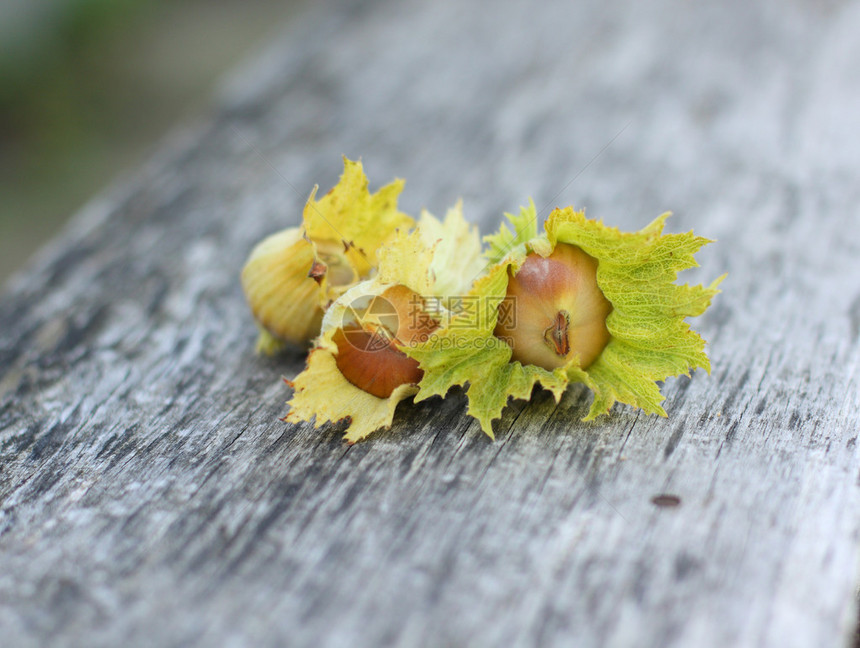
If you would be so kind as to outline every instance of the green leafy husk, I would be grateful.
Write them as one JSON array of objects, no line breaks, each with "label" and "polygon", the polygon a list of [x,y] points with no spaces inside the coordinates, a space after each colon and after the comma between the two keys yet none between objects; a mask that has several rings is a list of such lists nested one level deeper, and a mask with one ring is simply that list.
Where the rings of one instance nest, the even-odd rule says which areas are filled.
[{"label": "green leafy husk", "polygon": [[[483,431],[493,437],[492,425],[510,399],[528,398],[537,383],[551,391],[557,400],[570,382],[585,383],[595,395],[584,421],[608,412],[616,401],[666,417],[658,382],[700,368],[711,371],[703,340],[684,319],[704,313],[725,274],[707,286],[676,285],[678,272],[697,265],[693,255],[710,240],[692,234],[662,234],[667,212],[638,232],[625,233],[588,218],[569,207],[552,211],[545,225],[545,233],[538,237],[534,204],[530,202],[518,215],[507,214],[512,229],[503,223],[498,233],[487,237],[488,249],[485,255],[492,264],[484,276],[477,280],[468,295],[478,298],[489,314],[476,320],[461,313],[424,343],[405,351],[417,360],[424,373],[415,401],[446,393],[454,386],[465,386],[468,399],[468,413],[478,420]],[[511,348],[493,335],[497,317],[492,305],[505,297],[509,275],[515,275],[529,252],[548,257],[559,243],[573,244],[598,261],[597,284],[613,308],[605,323],[612,338],[596,360],[584,370],[575,360],[552,372],[511,360]]]}]

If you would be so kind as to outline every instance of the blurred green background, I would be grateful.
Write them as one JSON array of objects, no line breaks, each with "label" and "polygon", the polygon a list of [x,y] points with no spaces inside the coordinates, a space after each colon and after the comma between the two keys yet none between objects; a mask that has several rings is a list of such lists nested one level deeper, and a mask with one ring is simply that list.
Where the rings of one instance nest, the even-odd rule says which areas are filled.
[{"label": "blurred green background", "polygon": [[302,0],[5,0],[0,0],[0,285],[91,196],[109,184],[116,175],[139,164],[169,129],[205,109],[217,82],[223,74],[263,44],[298,11]]}]

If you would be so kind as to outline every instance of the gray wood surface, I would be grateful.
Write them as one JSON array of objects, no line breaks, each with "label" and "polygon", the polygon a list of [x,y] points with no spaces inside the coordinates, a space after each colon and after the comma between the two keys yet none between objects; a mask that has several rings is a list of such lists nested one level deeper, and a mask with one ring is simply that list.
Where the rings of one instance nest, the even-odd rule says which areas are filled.
[{"label": "gray wood surface", "polygon": [[[282,646],[847,646],[854,640],[860,530],[860,373],[860,144],[860,4],[854,2],[692,3],[685,0],[485,3],[457,0],[321,4],[299,18],[263,56],[245,65],[225,87],[213,116],[170,136],[147,166],[97,199],[6,290],[0,302],[0,639],[3,646]],[[393,430],[348,448],[336,426],[319,430],[279,422],[301,354],[264,359],[253,356],[255,332],[238,284],[238,270],[256,239],[297,221],[312,184],[330,187],[340,171],[341,155],[362,156],[373,186],[406,177],[402,207],[413,213],[424,205],[439,215],[461,195],[467,215],[487,232],[532,195],[538,207],[571,204],[622,228],[639,228],[667,208],[676,212],[669,228],[720,239],[705,250],[691,282],[731,273],[712,309],[696,326],[710,342],[714,373],[666,382],[668,419],[646,417],[621,406],[597,424],[581,424],[589,395],[574,388],[557,408],[546,393],[508,408],[491,443],[465,416],[462,395],[400,409]]]}]

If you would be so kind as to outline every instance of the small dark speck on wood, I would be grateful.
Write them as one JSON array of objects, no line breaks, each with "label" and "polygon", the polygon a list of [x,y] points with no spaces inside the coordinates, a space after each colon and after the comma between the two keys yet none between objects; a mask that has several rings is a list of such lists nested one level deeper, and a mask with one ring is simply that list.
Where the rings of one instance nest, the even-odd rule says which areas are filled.
[{"label": "small dark speck on wood", "polygon": [[680,506],[681,502],[681,498],[676,495],[670,494],[659,494],[651,498],[651,502],[658,507],[663,508],[674,508]]}]

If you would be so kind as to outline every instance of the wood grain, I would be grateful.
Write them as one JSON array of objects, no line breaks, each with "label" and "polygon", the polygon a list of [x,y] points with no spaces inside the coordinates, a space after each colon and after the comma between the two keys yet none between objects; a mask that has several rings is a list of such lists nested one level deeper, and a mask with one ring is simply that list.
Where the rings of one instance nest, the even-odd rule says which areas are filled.
[{"label": "wood grain", "polygon": [[[0,620],[4,645],[407,646],[847,646],[855,631],[860,529],[860,245],[858,241],[860,97],[860,4],[847,2],[691,3],[679,0],[548,3],[407,2],[323,3],[287,27],[282,38],[225,84],[214,115],[171,135],[147,166],[97,199],[7,289],[0,303]],[[348,448],[336,426],[318,430],[279,422],[289,391],[279,376],[293,377],[303,365],[301,352],[267,360],[253,356],[254,330],[239,287],[238,270],[256,239],[296,222],[312,184],[330,187],[338,176],[341,154],[362,158],[374,187],[398,175],[409,180],[400,206],[413,213],[424,205],[439,215],[461,195],[466,213],[487,232],[532,195],[539,208],[573,203],[614,226],[637,229],[668,208],[675,212],[670,228],[714,237],[690,282],[730,273],[712,310],[695,324],[710,343],[714,372],[666,382],[668,420],[620,408],[597,424],[582,424],[590,395],[574,388],[557,407],[546,393],[508,407],[491,443],[465,416],[462,395],[400,408],[393,429]]]}]

